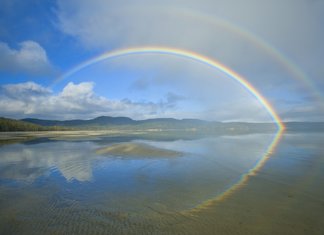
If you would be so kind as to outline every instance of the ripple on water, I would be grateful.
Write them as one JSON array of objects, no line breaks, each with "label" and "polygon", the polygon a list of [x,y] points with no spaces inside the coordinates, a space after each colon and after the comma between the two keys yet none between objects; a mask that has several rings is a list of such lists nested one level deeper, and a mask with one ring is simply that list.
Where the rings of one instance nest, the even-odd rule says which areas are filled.
[{"label": "ripple on water", "polygon": [[[92,155],[94,149],[100,149],[96,143],[51,143],[51,147],[46,143],[32,145],[0,148],[0,234],[178,234],[323,234],[323,228],[318,226],[324,219],[324,205],[323,201],[324,193],[321,184],[324,179],[323,172],[323,146],[312,142],[307,136],[308,145],[298,145],[300,141],[304,142],[306,137],[288,140],[288,145],[284,143],[259,173],[251,176],[245,185],[220,203],[212,204],[200,210],[190,210],[193,201],[206,196],[210,190],[217,193],[217,189],[232,185],[217,183],[219,181],[237,182],[231,176],[235,174],[241,176],[258,158],[264,146],[260,135],[254,138],[244,136],[243,140],[228,137],[214,141],[209,140],[202,143],[181,141],[172,142],[150,142],[149,144],[174,151],[184,150],[193,154],[185,154],[178,158],[164,158],[160,159],[111,157]],[[181,208],[190,208],[185,213]],[[293,155],[296,151],[303,154]],[[183,193],[176,194],[177,190]],[[214,153],[208,156],[208,152]]]}]

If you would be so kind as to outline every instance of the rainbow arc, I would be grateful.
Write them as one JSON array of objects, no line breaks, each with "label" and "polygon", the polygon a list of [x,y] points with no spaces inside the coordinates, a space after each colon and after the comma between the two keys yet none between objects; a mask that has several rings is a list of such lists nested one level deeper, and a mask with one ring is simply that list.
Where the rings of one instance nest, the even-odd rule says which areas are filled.
[{"label": "rainbow arc", "polygon": [[90,59],[74,67],[57,79],[54,83],[59,82],[67,78],[85,68],[106,60],[112,59],[125,56],[132,55],[150,54],[171,55],[184,58],[190,60],[206,65],[223,73],[241,85],[245,89],[254,96],[267,111],[276,124],[278,128],[270,144],[266,149],[264,154],[256,164],[244,174],[241,177],[238,182],[237,182],[221,194],[202,203],[187,211],[183,211],[182,213],[196,213],[208,207],[225,199],[233,193],[245,185],[249,178],[257,173],[263,166],[274,151],[279,142],[285,128],[282,121],[272,106],[253,85],[240,75],[231,69],[214,59],[209,58],[205,56],[192,51],[175,48],[158,46],[154,47],[150,46],[151,47],[135,47],[113,50],[115,51],[110,51]]}]

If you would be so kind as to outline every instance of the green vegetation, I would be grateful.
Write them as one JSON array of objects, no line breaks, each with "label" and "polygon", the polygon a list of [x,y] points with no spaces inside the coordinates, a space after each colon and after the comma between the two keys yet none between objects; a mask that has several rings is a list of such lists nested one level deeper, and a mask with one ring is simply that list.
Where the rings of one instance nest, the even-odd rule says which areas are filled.
[{"label": "green vegetation", "polygon": [[13,119],[11,119],[0,117],[0,131],[3,132],[22,131],[51,131],[64,130],[68,130],[68,128],[61,127],[57,126],[50,126],[52,127],[43,126],[32,123],[27,122]]}]

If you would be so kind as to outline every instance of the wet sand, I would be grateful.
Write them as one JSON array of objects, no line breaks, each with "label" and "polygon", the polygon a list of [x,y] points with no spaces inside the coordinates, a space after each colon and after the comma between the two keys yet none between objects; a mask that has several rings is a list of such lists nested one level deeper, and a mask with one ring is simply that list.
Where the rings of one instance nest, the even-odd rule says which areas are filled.
[{"label": "wet sand", "polygon": [[105,136],[118,136],[127,134],[130,135],[130,134],[135,135],[142,134],[142,132],[135,132],[129,133],[128,131],[110,130],[93,131],[83,130],[78,131],[48,131],[26,132],[0,132],[0,144],[15,143],[27,141],[40,138],[47,138],[51,140],[71,140],[88,139]]},{"label": "wet sand", "polygon": [[140,143],[122,143],[120,144],[116,144],[96,150],[96,154],[103,155],[108,155],[127,156],[131,156],[152,157],[174,157],[181,156],[181,152],[179,152],[171,150],[159,148],[146,144]]}]

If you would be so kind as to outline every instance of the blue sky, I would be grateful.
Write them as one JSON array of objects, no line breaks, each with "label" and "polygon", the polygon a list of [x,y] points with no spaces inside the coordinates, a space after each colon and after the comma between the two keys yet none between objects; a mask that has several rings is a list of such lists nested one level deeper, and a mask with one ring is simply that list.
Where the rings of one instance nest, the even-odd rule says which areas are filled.
[{"label": "blue sky", "polygon": [[[220,72],[203,65],[180,58],[163,55],[138,55],[126,56],[103,62],[84,69],[57,83],[56,79],[75,66],[99,54],[121,48],[156,45],[178,48],[193,51],[219,61],[245,77],[271,104],[284,121],[324,121],[323,93],[324,89],[324,43],[324,2],[312,0],[256,1],[195,0],[155,1],[142,0],[132,1],[128,0],[116,2],[99,0],[90,1],[82,0],[25,0],[1,0],[0,5],[0,116],[15,118],[35,117],[60,119],[91,118],[101,115],[120,116],[128,116],[137,119],[160,117],[195,118],[223,121],[272,121],[264,107],[242,86]],[[256,42],[253,38],[260,41],[269,48],[276,48],[282,57],[305,75],[304,81],[300,78],[271,52]]]}]

